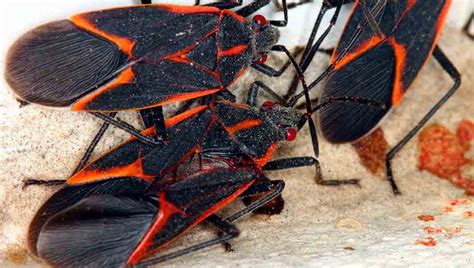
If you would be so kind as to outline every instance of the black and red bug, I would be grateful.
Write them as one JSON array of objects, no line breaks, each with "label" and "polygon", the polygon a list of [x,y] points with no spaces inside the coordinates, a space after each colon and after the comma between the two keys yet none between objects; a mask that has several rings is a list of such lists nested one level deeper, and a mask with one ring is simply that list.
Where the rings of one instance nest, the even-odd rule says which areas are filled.
[{"label": "black and red bug", "polygon": [[[249,91],[247,104],[227,102],[214,102],[193,108],[166,121],[169,141],[154,147],[134,138],[110,151],[88,165],[68,179],[63,187],[43,205],[31,224],[28,239],[31,252],[53,266],[84,265],[147,265],[173,258],[212,245],[225,242],[239,233],[231,222],[262,205],[279,194],[284,186],[283,181],[270,181],[262,171],[309,166],[315,166],[319,170],[318,160],[312,157],[296,157],[270,161],[279,143],[284,140],[291,141],[302,126],[309,120],[311,133],[315,132],[311,117],[292,108],[266,102],[260,108],[256,108],[256,98],[259,89],[273,92],[257,81]],[[198,244],[174,253],[146,261],[141,261],[204,219],[219,226],[228,235]],[[224,220],[213,214],[236,198],[263,194],[268,194],[245,209]],[[342,181],[320,181],[326,185],[355,184],[358,180]],[[156,135],[153,127],[145,131],[144,135]],[[314,109],[328,105],[338,100],[332,100]],[[98,224],[106,231],[96,232]],[[313,111],[309,102],[306,110]],[[123,232],[124,225],[131,232]]]},{"label": "black and red bug", "polygon": [[[386,158],[387,177],[395,194],[400,193],[393,179],[390,162],[396,154],[421,128],[432,116],[457,90],[461,82],[461,76],[452,63],[437,45],[439,37],[452,1],[448,0],[431,2],[414,0],[400,1],[367,1],[355,1],[352,13],[332,57],[329,68],[309,86],[310,90],[325,77],[328,77],[319,96],[319,100],[347,97],[353,99],[362,98],[386,104],[387,109],[381,109],[354,102],[348,103],[339,102],[325,107],[319,110],[318,117],[321,132],[326,139],[333,143],[353,142],[370,133],[393,107],[397,106],[431,55],[434,57],[455,82],[449,90],[402,140],[389,151]],[[288,103],[292,105],[306,93],[302,92],[290,99]],[[364,24],[370,24],[371,27],[360,27]]]},{"label": "black and red bug", "polygon": [[[199,106],[166,121],[170,135],[168,144],[160,146],[151,146],[134,139],[114,149],[72,176],[60,190],[44,204],[31,224],[28,238],[31,252],[53,266],[98,265],[112,266],[149,264],[187,253],[189,249],[141,263],[141,260],[170,242],[193,226],[206,219],[219,226],[226,235],[192,247],[194,251],[205,246],[221,243],[237,235],[239,231],[228,221],[224,221],[212,214],[238,197],[271,192],[265,199],[269,200],[280,193],[284,185],[282,181],[269,181],[261,172],[276,147],[277,140],[285,139],[287,130],[298,126],[305,116],[293,117],[283,112],[284,118],[278,116],[280,109],[270,108],[268,118],[291,119],[278,128],[266,119],[257,117],[256,111],[246,106],[230,103],[216,103],[209,106]],[[247,213],[258,207],[254,205],[243,210]],[[251,134],[264,134],[257,141]],[[143,134],[153,135],[153,128]],[[231,220],[237,219],[243,213],[238,213]],[[61,244],[61,251],[56,247]],[[102,231],[98,232],[98,225]]]},{"label": "black and red bug", "polygon": [[[269,4],[271,0],[257,0],[235,11],[229,9],[242,5],[242,1],[224,1],[202,6],[185,6],[166,4],[141,5],[103,10],[75,15],[69,19],[49,23],[35,28],[17,40],[8,53],[6,63],[5,76],[15,95],[21,100],[46,106],[69,107],[75,111],[88,111],[101,118],[106,118],[101,112],[140,110],[195,98],[219,92],[228,96],[227,88],[251,66],[269,76],[279,76],[289,64],[284,65],[280,71],[264,64],[268,51],[281,51],[281,46],[274,47],[279,38],[279,31],[273,26],[285,26],[288,18],[286,8],[284,14],[284,20],[265,20],[261,15],[248,22],[247,17]],[[141,138],[140,134],[108,117],[109,122]],[[143,138],[147,142],[154,142]]]}]

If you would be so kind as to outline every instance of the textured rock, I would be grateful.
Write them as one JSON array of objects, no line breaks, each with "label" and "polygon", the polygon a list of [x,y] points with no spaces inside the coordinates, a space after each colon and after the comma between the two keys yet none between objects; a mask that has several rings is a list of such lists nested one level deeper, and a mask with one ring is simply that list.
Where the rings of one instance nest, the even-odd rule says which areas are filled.
[{"label": "textured rock", "polygon": [[[280,215],[247,217],[236,222],[242,232],[239,238],[232,241],[234,252],[226,253],[222,247],[216,246],[166,263],[166,266],[248,266],[267,267],[324,265],[333,267],[348,264],[352,266],[409,265],[432,265],[467,266],[474,258],[474,220],[469,216],[474,210],[472,198],[468,199],[461,190],[429,173],[418,171],[418,145],[414,138],[393,161],[395,177],[403,195],[395,197],[381,175],[375,177],[361,165],[353,147],[349,144],[335,146],[321,141],[321,159],[325,176],[329,178],[358,178],[362,180],[360,188],[348,186],[334,188],[315,185],[312,167],[267,173],[270,178],[286,180],[286,188],[283,193],[285,208]],[[18,104],[10,94],[5,83],[0,81],[0,266],[24,263],[25,236],[29,222],[38,208],[55,190],[38,187],[21,190],[23,179],[60,179],[68,177],[100,123],[88,115],[30,105],[20,109]],[[416,124],[415,118],[420,118],[446,91],[452,82],[435,61],[431,59],[401,105],[391,113],[381,125],[390,148]],[[463,76],[462,87],[434,117],[430,123],[438,122],[453,130],[463,119],[474,120],[474,90],[474,67],[473,43],[459,33],[458,29],[446,28],[439,44],[453,60]],[[306,129],[293,142],[283,145],[274,158],[311,154],[311,143]],[[280,79],[269,79],[250,71],[234,88],[233,92],[240,92],[256,79],[261,79],[276,88],[285,89],[292,75],[287,74]],[[202,224],[170,245],[171,250],[212,236],[209,226]],[[99,144],[97,155],[128,137],[122,131],[112,129],[107,132],[107,138]],[[318,74],[329,58],[323,55],[316,58],[311,73]],[[437,245],[430,247],[417,243],[420,238],[423,242],[430,237]],[[242,205],[237,202],[221,212],[226,215]],[[121,118],[128,121],[138,121],[135,114],[122,114]],[[417,219],[422,214],[434,216],[435,220],[427,222]],[[40,265],[29,254],[26,261],[30,265]],[[278,66],[282,59],[270,62]],[[308,81],[314,76],[308,74]]]}]

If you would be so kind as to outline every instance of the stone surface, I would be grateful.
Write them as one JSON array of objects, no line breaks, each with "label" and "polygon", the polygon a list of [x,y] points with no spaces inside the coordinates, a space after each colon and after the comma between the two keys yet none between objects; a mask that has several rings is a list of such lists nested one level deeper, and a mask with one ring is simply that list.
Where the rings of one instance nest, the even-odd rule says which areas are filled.
[{"label": "stone surface", "polygon": [[[405,147],[393,162],[396,180],[403,194],[395,197],[382,175],[374,176],[360,164],[356,152],[350,144],[334,145],[321,141],[321,157],[326,178],[361,178],[361,187],[346,186],[334,188],[318,186],[314,182],[314,169],[310,167],[268,173],[269,178],[286,180],[286,187],[283,194],[286,206],[280,216],[252,216],[241,219],[236,223],[243,233],[231,243],[235,252],[225,253],[223,247],[217,246],[165,263],[167,267],[198,266],[255,266],[259,267],[306,266],[314,265],[334,267],[344,265],[365,267],[386,265],[443,266],[467,266],[474,261],[474,220],[469,215],[474,210],[473,199],[464,195],[463,191],[429,173],[418,171],[418,142],[416,138]],[[100,127],[100,122],[85,114],[31,105],[21,108],[9,92],[5,83],[0,81],[0,265],[4,267],[26,263],[30,266],[40,266],[39,262],[25,252],[27,227],[37,209],[55,190],[37,187],[22,190],[22,181],[28,178],[43,179],[63,179],[69,176],[94,133]],[[446,91],[452,82],[435,61],[430,60],[401,105],[392,112],[381,125],[389,146],[393,146]],[[462,86],[452,99],[431,119],[453,130],[464,119],[474,120],[474,53],[473,43],[454,28],[446,28],[440,42],[441,46],[459,69],[463,76]],[[274,158],[312,154],[308,132],[306,128],[293,142],[282,145]],[[250,70],[232,90],[237,93],[247,88],[251,81],[261,79],[276,88],[285,90],[291,77],[290,72],[279,79],[267,79]],[[213,236],[209,226],[200,225],[171,245],[170,250]],[[107,138],[99,144],[97,155],[128,137],[121,130],[112,129],[107,132]],[[308,76],[309,81],[319,73],[328,60],[327,56],[321,55],[316,58]],[[136,114],[121,114],[120,119],[137,122]],[[221,211],[225,215],[241,206],[240,201]],[[418,219],[419,215],[433,215],[435,220],[426,222]],[[420,245],[419,240],[436,242],[435,246]],[[282,63],[282,58],[269,63],[276,65]],[[5,52],[1,52],[2,67]]]}]

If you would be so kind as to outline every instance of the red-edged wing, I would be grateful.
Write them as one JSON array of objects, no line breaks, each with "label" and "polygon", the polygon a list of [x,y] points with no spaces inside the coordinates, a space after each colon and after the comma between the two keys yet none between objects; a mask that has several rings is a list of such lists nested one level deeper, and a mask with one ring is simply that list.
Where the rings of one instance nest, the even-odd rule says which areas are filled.
[{"label": "red-edged wing", "polygon": [[85,266],[104,267],[130,265],[136,264],[142,259],[168,243],[219,209],[232,201],[252,184],[256,175],[253,170],[239,169],[223,169],[219,170],[211,170],[184,178],[169,186],[166,190],[144,194],[113,193],[102,195],[90,191],[77,202],[69,202],[69,196],[60,191],[55,196],[61,195],[63,199],[59,204],[49,200],[44,206],[49,207],[54,206],[58,207],[57,212],[46,219],[45,223],[35,228],[38,237],[35,246],[37,255],[51,265],[62,267],[67,266]]},{"label": "red-edged wing", "polygon": [[[112,9],[81,14],[65,20],[50,23],[39,27],[27,33],[13,45],[7,56],[6,78],[16,95],[23,100],[48,106],[72,106],[72,110],[105,111],[132,110],[161,105],[214,93],[231,83],[244,68],[250,64],[252,49],[252,34],[249,27],[244,24],[245,19],[230,11],[224,11],[211,7],[191,7],[171,5],[148,5]],[[232,36],[228,36],[229,29],[233,29]],[[228,44],[236,44],[226,51]],[[220,27],[224,21],[226,27]],[[235,48],[241,48],[236,54]]]},{"label": "red-edged wing", "polygon": [[[391,27],[396,20],[395,28],[391,31],[387,31],[386,20],[382,20],[380,26],[388,35],[383,39],[367,36],[359,41],[357,49],[347,56],[336,66],[336,70],[329,76],[320,98],[321,102],[333,97],[359,97],[381,102],[387,104],[387,109],[383,110],[365,105],[352,103],[338,103],[326,107],[320,110],[319,115],[321,130],[325,138],[333,143],[351,142],[360,138],[372,130],[388,112],[391,106],[399,104],[403,96],[429,57],[437,41],[451,1],[411,1],[387,2],[383,16],[393,18],[394,20],[387,20]],[[337,50],[342,50],[341,44],[348,40],[344,34]],[[348,26],[353,27],[349,22]]]}]

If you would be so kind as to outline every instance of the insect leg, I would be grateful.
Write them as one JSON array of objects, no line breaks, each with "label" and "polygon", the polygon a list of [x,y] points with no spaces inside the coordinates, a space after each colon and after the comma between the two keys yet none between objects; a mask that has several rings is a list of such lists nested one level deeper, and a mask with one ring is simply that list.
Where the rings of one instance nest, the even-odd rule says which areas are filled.
[{"label": "insect leg", "polygon": [[162,142],[153,138],[142,135],[139,130],[136,129],[132,126],[122,121],[114,119],[108,116],[98,112],[91,112],[89,113],[93,115],[112,125],[125,131],[134,136],[141,141],[145,143],[154,146],[163,144],[162,143]]},{"label": "insect leg", "polygon": [[[221,9],[231,9],[242,5],[242,0],[226,0],[219,2],[215,2],[204,5],[205,6],[210,6],[215,7]],[[197,3],[196,5],[198,5]]]},{"label": "insect leg", "polygon": [[462,30],[463,30],[464,34],[472,40],[474,40],[474,35],[470,30],[472,23],[473,25],[474,17],[474,13],[471,13],[470,17],[466,24],[465,25]]},{"label": "insect leg", "polygon": [[450,76],[454,81],[454,85],[450,89],[430,110],[404,138],[399,142],[387,153],[386,158],[386,169],[387,179],[391,185],[394,194],[401,194],[394,180],[391,167],[391,161],[398,152],[407,144],[426,123],[446,102],[456,91],[459,87],[461,83],[461,76],[456,68],[440,48],[437,44],[433,52],[434,58],[438,61],[441,66]]},{"label": "insect leg", "polygon": [[224,220],[219,217],[215,215],[211,215],[205,220],[212,224],[221,230],[224,234],[216,238],[200,243],[194,245],[178,251],[155,258],[143,261],[136,265],[136,267],[145,267],[172,259],[206,248],[217,244],[224,243],[229,240],[238,236],[240,232],[237,227],[228,221]]},{"label": "insect leg", "polygon": [[293,168],[306,166],[310,166],[314,165],[316,169],[316,183],[322,185],[328,186],[332,186],[347,185],[347,184],[354,185],[359,185],[359,179],[348,179],[344,180],[324,179],[322,175],[320,163],[316,158],[312,157],[295,157],[291,158],[280,159],[268,162],[263,168],[265,170],[277,170]]},{"label": "insect leg", "polygon": [[62,185],[67,181],[65,180],[42,180],[28,179],[23,182],[22,190],[29,186],[34,185],[39,185],[48,187]]},{"label": "insect leg", "polygon": [[[74,174],[83,168],[86,164],[90,158],[93,151],[105,133],[108,128],[110,124],[106,122],[104,122],[99,130],[87,148],[80,161],[72,173],[73,174]],[[117,112],[113,112],[108,115],[112,118],[115,117],[116,113]]]},{"label": "insect leg", "polygon": [[247,206],[247,207],[231,215],[224,219],[224,220],[229,222],[233,222],[242,217],[259,208],[276,197],[281,194],[285,186],[284,181],[278,180],[271,180],[262,175],[261,175],[259,183],[254,186],[254,184],[244,192],[240,197],[247,197],[264,193],[268,193],[268,194]]},{"label": "insect leg", "polygon": [[225,89],[215,93],[218,95],[222,98],[226,100],[227,101],[232,102],[236,102],[236,96],[227,89]]},{"label": "insect leg", "polygon": [[183,105],[177,109],[171,117],[173,117],[184,112],[190,108],[198,99],[196,98],[197,99],[192,99],[185,101]]},{"label": "insect leg", "polygon": [[278,100],[279,103],[284,103],[284,101],[282,97],[277,94],[274,90],[267,86],[262,82],[261,81],[257,81],[252,83],[248,92],[247,100],[247,104],[251,106],[256,106],[257,104],[258,93],[260,89],[263,89],[266,93],[270,95],[274,98]]},{"label": "insect leg", "polygon": [[[380,13],[383,9],[385,5],[386,1],[379,1],[370,11],[365,9],[364,15],[365,19],[360,22],[354,34],[349,41],[344,49],[340,53],[333,63],[327,67],[325,71],[322,73],[309,85],[307,90],[311,90],[313,88],[317,85],[332,72],[337,64],[346,56],[348,52],[353,46],[363,32],[364,28],[369,24],[369,21],[374,21],[374,16]],[[288,99],[288,106],[294,106],[299,99],[305,95],[304,90],[303,91],[292,97]],[[308,57],[305,64],[309,64],[312,59],[311,57]],[[365,5],[365,1],[363,1],[358,4]],[[374,25],[370,25],[371,29],[373,27],[380,28]],[[314,47],[319,46],[316,41]],[[376,29],[372,29],[377,35]],[[317,49],[313,52],[316,53]]]},{"label": "insect leg", "polygon": [[140,114],[145,128],[149,128],[155,126],[156,126],[155,135],[161,139],[166,141],[168,137],[166,128],[165,124],[165,120],[163,112],[163,107],[161,106],[157,106],[159,107],[150,108],[142,110],[140,110]]},{"label": "insect leg", "polygon": [[[256,0],[251,3],[247,5],[236,11],[236,13],[244,17],[247,17],[256,12],[262,8],[268,5],[271,1],[272,0]],[[288,18],[286,4],[286,0],[283,0],[284,11],[285,17],[285,25]],[[273,26],[274,24],[273,25],[271,20],[270,22]],[[274,26],[278,26],[280,25],[276,25]]]},{"label": "insect leg", "polygon": [[141,2],[140,0],[141,4],[152,4],[152,0],[141,0]]},{"label": "insect leg", "polygon": [[[342,6],[342,3],[338,3],[334,14],[331,20],[329,25],[323,33],[314,44],[315,39],[322,20],[327,11],[334,7],[326,2],[323,2],[322,6],[318,15],[307,43],[304,50],[303,55],[300,61],[300,65],[304,73],[314,57],[319,48],[321,44],[327,36],[336,22]],[[298,77],[294,77],[290,87],[285,97],[286,100],[295,93],[297,88],[298,82]]]},{"label": "insect leg", "polygon": [[[314,0],[301,0],[297,2],[288,3],[287,6],[288,9],[291,9],[304,4],[312,2]],[[277,0],[273,0],[273,2],[275,6],[278,11],[283,11],[283,5],[279,3],[281,2]]]}]

